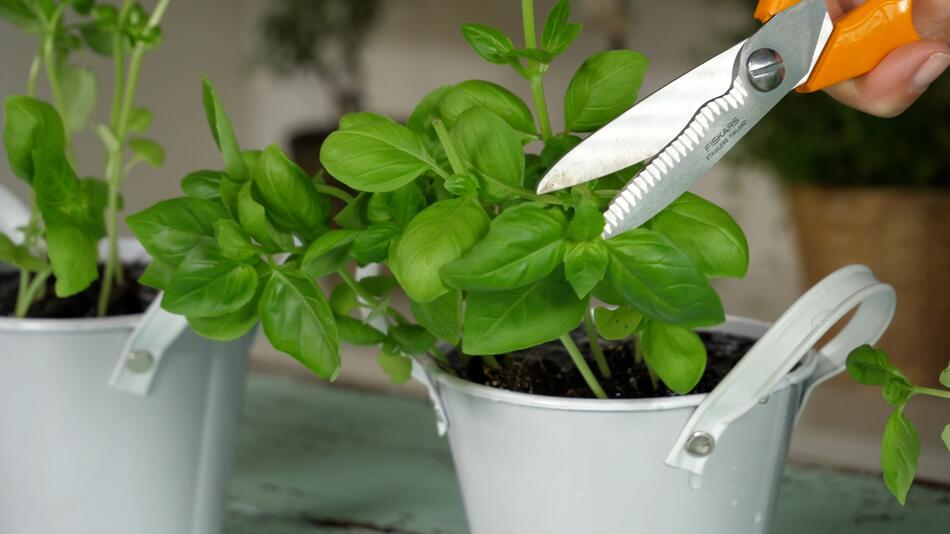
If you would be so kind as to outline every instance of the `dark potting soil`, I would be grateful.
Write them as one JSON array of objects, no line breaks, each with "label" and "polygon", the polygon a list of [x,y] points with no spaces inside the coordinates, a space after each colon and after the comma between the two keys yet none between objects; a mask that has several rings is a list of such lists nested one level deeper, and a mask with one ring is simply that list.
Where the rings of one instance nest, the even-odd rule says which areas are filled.
[{"label": "dark potting soil", "polygon": [[[575,398],[595,398],[572,361],[566,349],[557,341],[513,353],[508,357],[497,357],[502,367],[498,369],[484,365],[482,358],[475,357],[464,362],[456,352],[448,357],[460,378],[480,384],[512,391],[539,395]],[[601,377],[589,354],[589,347],[586,337],[578,331],[572,335],[608,396],[617,399],[652,398],[678,395],[659,382],[655,388],[645,364],[636,362],[631,341],[605,341],[601,343],[612,375],[609,379]],[[700,382],[691,393],[708,393],[721,381],[753,346],[757,340],[741,336],[716,332],[700,332],[700,336],[708,350],[708,364]]]},{"label": "dark potting soil", "polygon": [[[68,319],[96,317],[101,284],[99,278],[83,292],[66,298],[57,297],[54,291],[55,281],[53,276],[47,280],[44,295],[32,305],[27,315],[30,318]],[[144,263],[133,263],[122,266],[124,273],[124,284],[113,287],[107,316],[116,316],[143,313],[158,293],[155,289],[139,284],[138,279],[148,265]],[[0,272],[0,317],[12,317],[15,312],[15,306],[19,284],[19,271]],[[104,268],[100,265],[100,279]]]}]

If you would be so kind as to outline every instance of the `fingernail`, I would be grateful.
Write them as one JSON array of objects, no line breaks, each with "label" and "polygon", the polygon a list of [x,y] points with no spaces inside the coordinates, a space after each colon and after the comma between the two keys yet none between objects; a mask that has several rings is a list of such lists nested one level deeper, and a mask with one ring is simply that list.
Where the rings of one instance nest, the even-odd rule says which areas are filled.
[{"label": "fingernail", "polygon": [[914,88],[921,92],[925,91],[934,82],[938,79],[941,75],[950,65],[950,54],[944,53],[938,53],[931,56],[919,69],[915,75],[913,80]]}]

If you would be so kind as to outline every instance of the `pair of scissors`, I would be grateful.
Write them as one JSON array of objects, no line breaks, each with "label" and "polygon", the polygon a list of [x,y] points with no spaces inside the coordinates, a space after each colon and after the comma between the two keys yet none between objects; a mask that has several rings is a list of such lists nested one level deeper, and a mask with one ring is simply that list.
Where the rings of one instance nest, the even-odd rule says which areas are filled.
[{"label": "pair of scissors", "polygon": [[551,168],[538,185],[539,195],[591,181],[645,161],[645,167],[615,198],[605,214],[605,240],[642,225],[692,187],[710,169],[790,91],[812,92],[871,71],[892,49],[920,40],[911,19],[912,0],[872,0],[833,23],[824,0],[760,0],[754,16],[765,23],[757,33],[670,83],[588,137]]}]

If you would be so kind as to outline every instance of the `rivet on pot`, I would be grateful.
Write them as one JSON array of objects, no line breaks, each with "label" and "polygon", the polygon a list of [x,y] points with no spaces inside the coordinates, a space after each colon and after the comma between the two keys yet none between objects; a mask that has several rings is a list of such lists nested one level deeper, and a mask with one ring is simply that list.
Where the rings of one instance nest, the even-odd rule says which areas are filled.
[{"label": "rivet on pot", "polygon": [[144,373],[150,370],[154,363],[154,356],[148,351],[140,350],[130,352],[126,356],[126,360],[125,365],[128,370],[134,373]]},{"label": "rivet on pot", "polygon": [[700,458],[709,456],[713,452],[715,445],[715,441],[712,436],[705,432],[694,432],[687,441],[685,447],[688,454]]}]

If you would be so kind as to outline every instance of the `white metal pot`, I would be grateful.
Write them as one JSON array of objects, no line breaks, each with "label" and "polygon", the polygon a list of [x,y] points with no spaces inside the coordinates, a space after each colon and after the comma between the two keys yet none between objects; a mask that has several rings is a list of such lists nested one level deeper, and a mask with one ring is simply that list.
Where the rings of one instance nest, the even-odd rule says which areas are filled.
[{"label": "white metal pot", "polygon": [[[580,400],[521,394],[466,382],[428,362],[416,367],[416,376],[428,385],[443,432],[447,429],[472,534],[695,534],[700,532],[762,534],[768,531],[784,467],[791,429],[811,388],[840,371],[848,350],[862,343],[876,341],[890,321],[895,301],[892,288],[880,283],[865,269],[855,267],[843,271],[810,292],[770,330],[765,323],[731,317],[719,330],[761,340],[714,392],[704,395],[638,400]],[[820,351],[808,351],[818,338],[843,315],[860,303],[865,303],[845,331]],[[681,454],[682,443],[698,452]]]},{"label": "white metal pot", "polygon": [[[187,329],[181,319],[164,313],[155,305],[146,314],[99,319],[45,320],[0,318],[0,534],[208,534],[221,531],[225,492],[241,409],[247,352],[251,336],[228,343],[210,342]],[[130,241],[123,244],[124,253],[141,254]]]}]

